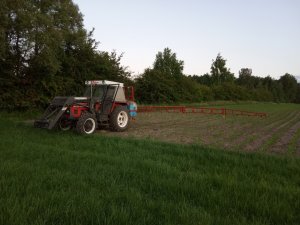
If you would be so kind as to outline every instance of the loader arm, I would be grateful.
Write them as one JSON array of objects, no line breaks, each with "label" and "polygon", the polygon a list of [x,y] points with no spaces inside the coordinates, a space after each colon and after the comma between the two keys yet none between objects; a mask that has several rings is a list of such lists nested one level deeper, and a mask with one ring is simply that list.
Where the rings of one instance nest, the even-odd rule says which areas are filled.
[{"label": "loader arm", "polygon": [[54,128],[57,123],[65,112],[68,107],[69,106],[75,102],[75,98],[73,97],[55,97],[52,101],[49,106],[44,113],[42,117],[34,122],[34,126],[40,128],[45,128],[50,130]]}]

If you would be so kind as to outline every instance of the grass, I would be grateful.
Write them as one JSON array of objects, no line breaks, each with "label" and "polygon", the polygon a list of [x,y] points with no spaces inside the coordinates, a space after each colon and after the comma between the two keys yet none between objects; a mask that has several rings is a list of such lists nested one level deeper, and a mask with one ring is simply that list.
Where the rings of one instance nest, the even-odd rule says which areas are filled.
[{"label": "grass", "polygon": [[[286,122],[286,124],[280,124],[269,128],[268,131],[269,132],[271,137],[260,147],[263,151],[267,151],[272,145],[276,143],[281,136],[291,128],[293,124],[295,124],[298,120],[298,118],[294,116],[288,115],[290,116],[286,116],[283,120],[283,122]],[[272,122],[276,122],[276,120],[275,120]],[[259,136],[255,138],[260,138]],[[281,125],[282,127],[279,126]]]},{"label": "grass", "polygon": [[193,145],[180,145],[163,143],[149,140],[136,140],[98,135],[88,136],[78,136],[71,132],[66,133],[35,129],[16,114],[5,114],[0,120],[0,224],[39,224],[114,224],[150,224],[215,224],[219,225],[246,224],[300,224],[300,159],[296,157],[229,152]]},{"label": "grass", "polygon": [[288,149],[289,153],[293,153],[298,149],[296,149],[297,147],[297,143],[298,145],[297,140],[299,143],[300,137],[300,130],[298,130],[292,139],[288,147]]}]

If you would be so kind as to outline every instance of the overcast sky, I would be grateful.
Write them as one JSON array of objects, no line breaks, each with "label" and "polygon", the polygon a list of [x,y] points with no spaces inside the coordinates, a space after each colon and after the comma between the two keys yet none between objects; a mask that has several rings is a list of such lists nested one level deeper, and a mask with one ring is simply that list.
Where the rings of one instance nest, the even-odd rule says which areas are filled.
[{"label": "overcast sky", "polygon": [[210,71],[211,64],[219,52],[227,61],[227,65],[237,77],[240,68],[252,68],[254,75],[261,76],[270,75],[276,79],[287,72],[296,75],[300,75],[300,0],[161,0],[112,0],[108,1],[100,0],[73,0],[79,7],[84,16],[84,23],[88,31],[95,27],[94,38],[100,42],[99,50],[110,51],[115,50],[119,53],[124,53],[122,64],[128,67],[135,74],[143,72],[145,68],[152,66],[157,52],[169,47],[176,53],[178,58],[185,61],[184,73],[201,75]]}]

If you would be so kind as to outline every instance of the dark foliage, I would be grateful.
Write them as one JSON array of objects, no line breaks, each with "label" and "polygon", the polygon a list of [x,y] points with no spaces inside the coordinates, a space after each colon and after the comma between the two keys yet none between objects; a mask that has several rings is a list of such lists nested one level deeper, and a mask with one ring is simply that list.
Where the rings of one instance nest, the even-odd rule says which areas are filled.
[{"label": "dark foliage", "polygon": [[196,102],[218,100],[248,100],[263,101],[286,102],[300,102],[300,87],[293,75],[286,74],[277,81],[269,76],[263,78],[257,76],[253,76],[251,68],[242,68],[239,73],[239,77],[235,78],[233,73],[226,66],[226,61],[219,53],[212,63],[210,75],[207,73],[201,76],[194,75],[192,76],[185,76],[183,73],[183,61],[177,59],[176,54],[172,52],[168,47],[163,52],[159,52],[156,56],[153,69],[148,69],[136,79],[136,85],[138,100],[143,103],[162,103],[185,102]]},{"label": "dark foliage", "polygon": [[0,89],[0,108],[5,109],[28,109],[34,107],[43,107],[47,105],[50,99],[57,95],[81,95],[84,81],[91,79],[109,79],[127,82],[130,75],[120,63],[122,55],[118,56],[115,52],[111,53],[96,51],[97,43],[92,37],[92,32],[88,32],[84,29],[82,16],[77,6],[70,0],[64,0],[54,1],[48,0],[40,1],[18,0],[13,1],[5,0],[1,2],[0,21],[1,19],[0,35],[0,72],[1,76]]},{"label": "dark foliage", "polygon": [[172,52],[169,48],[165,48],[163,52],[159,52],[156,57],[154,64],[153,69],[148,68],[140,77],[135,80],[136,89],[137,97],[138,101],[145,103],[164,103],[187,102],[193,102],[198,101],[203,98],[203,94],[201,91],[201,86],[194,82],[191,78],[184,76],[183,71],[183,61],[177,59],[176,54]]}]

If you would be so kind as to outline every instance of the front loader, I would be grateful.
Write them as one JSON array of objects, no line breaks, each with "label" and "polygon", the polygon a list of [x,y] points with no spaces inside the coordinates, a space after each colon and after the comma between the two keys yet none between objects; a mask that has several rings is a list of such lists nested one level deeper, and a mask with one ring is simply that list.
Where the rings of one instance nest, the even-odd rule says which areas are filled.
[{"label": "front loader", "polygon": [[104,80],[98,80],[96,81],[86,81],[86,91],[82,97],[55,97],[40,119],[39,119],[34,122],[34,126],[40,128],[52,129],[57,127],[62,130],[68,130],[74,128],[79,134],[93,134],[97,128],[107,126],[113,131],[123,132],[128,128],[131,119],[136,116],[137,105],[134,101],[134,91],[133,87],[124,87],[123,83]]}]

